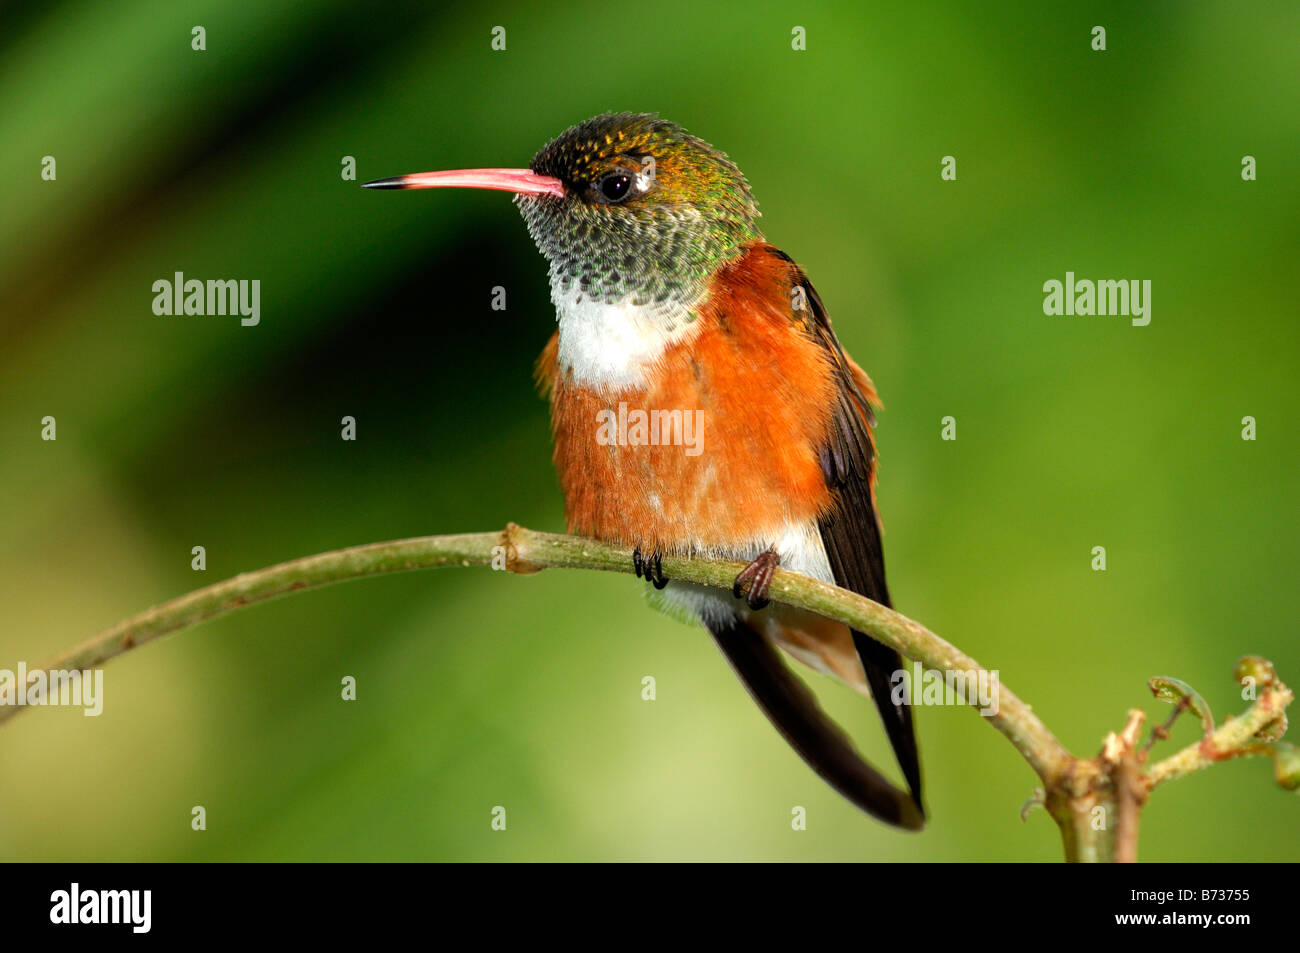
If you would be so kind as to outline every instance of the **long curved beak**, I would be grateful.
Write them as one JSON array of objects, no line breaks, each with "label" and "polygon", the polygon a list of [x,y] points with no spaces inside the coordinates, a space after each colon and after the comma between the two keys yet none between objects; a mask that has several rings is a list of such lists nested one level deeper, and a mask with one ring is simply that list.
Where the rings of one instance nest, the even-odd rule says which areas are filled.
[{"label": "long curved beak", "polygon": [[560,179],[538,174],[529,169],[471,169],[417,173],[364,182],[362,187],[378,189],[409,189],[449,187],[491,189],[509,191],[522,194],[550,195],[563,198],[565,191]]}]

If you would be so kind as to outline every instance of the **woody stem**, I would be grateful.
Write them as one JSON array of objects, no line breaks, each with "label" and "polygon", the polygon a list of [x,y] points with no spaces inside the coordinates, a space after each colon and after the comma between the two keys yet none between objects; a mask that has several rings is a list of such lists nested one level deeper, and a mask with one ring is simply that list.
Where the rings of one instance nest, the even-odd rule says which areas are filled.
[{"label": "woody stem", "polygon": [[[118,623],[58,656],[44,667],[46,671],[92,668],[168,633],[184,629],[242,607],[302,590],[372,575],[449,566],[481,566],[494,564],[515,573],[531,573],[547,568],[579,568],[626,572],[632,567],[631,554],[619,547],[575,536],[536,532],[511,524],[501,532],[423,537],[357,546],[306,557],[240,575],[171,600]],[[920,624],[866,598],[797,573],[777,569],[767,593],[771,599],[844,622],[931,668],[944,671],[980,672],[979,664]],[[1072,757],[1022,701],[1002,686],[996,712],[986,717],[1007,737],[1045,782],[1057,777]],[[733,560],[663,556],[665,573],[676,579],[729,590],[744,564]],[[12,717],[20,708],[0,707],[0,722]]]},{"label": "woody stem", "polygon": [[[450,566],[488,566],[524,575],[552,567],[627,572],[633,566],[631,554],[622,548],[582,537],[536,532],[511,524],[499,532],[422,537],[352,547],[301,558],[242,574],[153,607],[116,624],[54,658],[42,671],[91,669],[150,641],[246,606],[303,590],[373,575]],[[933,670],[988,676],[974,660],[920,624],[866,598],[797,573],[778,569],[771,579],[768,598],[849,624]],[[1007,738],[1052,791],[1057,788],[1075,760],[1020,698],[999,685],[996,709],[985,716]],[[744,564],[734,560],[665,556],[661,564],[671,578],[728,590]],[[22,708],[0,705],[0,723],[12,718]]]}]

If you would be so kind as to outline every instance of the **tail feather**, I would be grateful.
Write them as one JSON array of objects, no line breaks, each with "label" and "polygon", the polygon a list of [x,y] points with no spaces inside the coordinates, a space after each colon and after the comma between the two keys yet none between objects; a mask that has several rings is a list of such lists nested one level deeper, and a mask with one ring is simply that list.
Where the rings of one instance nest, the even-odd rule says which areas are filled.
[{"label": "tail feather", "polygon": [[924,827],[924,813],[910,794],[896,788],[857,753],[846,735],[821,709],[810,690],[786,666],[775,648],[767,639],[739,619],[708,623],[713,637],[743,683],[777,729],[812,769],[854,804],[884,822],[914,831]]},{"label": "tail feather", "polygon": [[898,652],[853,629],[852,636],[865,672],[870,690],[890,742],[917,806],[921,807],[922,787],[919,756],[910,704],[895,705],[892,700],[894,686],[891,681],[893,674],[903,668],[903,660]]}]

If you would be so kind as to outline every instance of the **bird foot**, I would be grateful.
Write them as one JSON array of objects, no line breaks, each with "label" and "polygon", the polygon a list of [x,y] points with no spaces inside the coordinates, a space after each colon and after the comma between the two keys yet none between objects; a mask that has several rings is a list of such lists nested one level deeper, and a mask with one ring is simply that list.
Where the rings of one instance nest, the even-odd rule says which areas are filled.
[{"label": "bird foot", "polygon": [[770,547],[750,562],[736,577],[733,586],[733,595],[737,598],[741,598],[746,583],[750,584],[748,593],[744,597],[750,609],[757,611],[766,607],[770,602],[767,595],[773,575],[780,563],[780,558],[774,548]]},{"label": "bird foot", "polygon": [[649,557],[644,557],[639,546],[634,549],[633,555],[634,571],[638,578],[643,577],[658,590],[662,590],[669,581],[662,569],[660,551],[656,548]]}]

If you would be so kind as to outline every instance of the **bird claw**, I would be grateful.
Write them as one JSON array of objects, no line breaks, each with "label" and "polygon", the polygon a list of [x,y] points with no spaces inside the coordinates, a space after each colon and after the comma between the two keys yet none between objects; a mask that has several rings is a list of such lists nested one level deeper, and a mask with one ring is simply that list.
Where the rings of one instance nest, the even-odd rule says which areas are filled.
[{"label": "bird claw", "polygon": [[[780,558],[774,548],[769,547],[751,562],[737,575],[733,584],[733,595],[737,598],[743,597],[751,610],[759,611],[771,603],[767,596],[773,575],[780,563]],[[744,596],[744,584],[750,583],[748,594]]]},{"label": "bird claw", "polygon": [[638,578],[643,577],[658,590],[662,590],[669,581],[663,571],[661,561],[662,556],[659,550],[655,549],[649,557],[643,556],[639,546],[634,549],[633,555],[634,571]]}]

